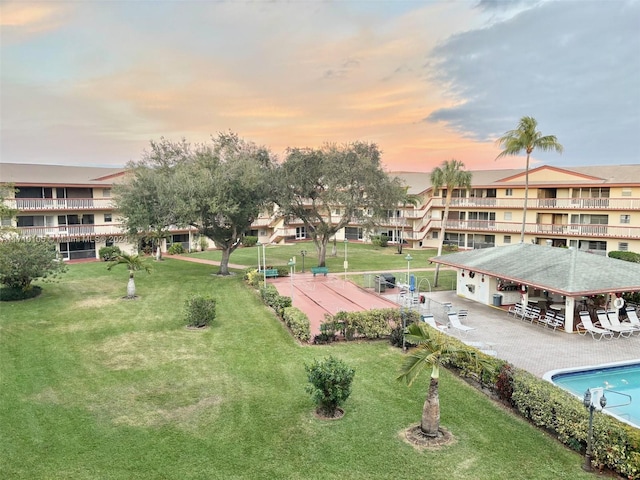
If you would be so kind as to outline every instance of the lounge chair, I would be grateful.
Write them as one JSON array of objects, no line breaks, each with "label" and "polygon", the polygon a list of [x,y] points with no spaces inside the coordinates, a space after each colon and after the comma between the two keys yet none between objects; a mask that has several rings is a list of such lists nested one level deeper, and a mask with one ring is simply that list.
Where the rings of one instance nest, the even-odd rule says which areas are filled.
[{"label": "lounge chair", "polygon": [[637,333],[635,334],[640,334],[640,327],[625,322],[625,323],[620,322],[619,315],[617,310],[611,310],[607,312],[607,316],[611,325],[629,330],[632,334]]},{"label": "lounge chair", "polygon": [[577,325],[578,329],[578,333],[585,336],[587,332],[591,334],[592,338],[599,341],[604,337],[606,337],[610,339],[613,338],[614,332],[610,330],[602,328],[593,324],[589,312],[585,311],[581,311],[579,314],[581,322]]},{"label": "lounge chair", "polygon": [[456,312],[449,312],[448,315],[450,326],[464,333],[466,333],[469,331],[474,330],[474,328],[462,324],[459,319]]},{"label": "lounge chair", "polygon": [[623,337],[626,338],[630,337],[633,332],[633,329],[628,328],[620,326],[616,326],[611,323],[607,314],[606,310],[597,310],[596,312],[598,319],[598,321],[602,327],[613,332],[617,333],[619,337]]},{"label": "lounge chair", "polygon": [[627,317],[631,325],[634,326],[640,327],[640,319],[638,318],[636,310],[633,308],[627,308],[626,311]]},{"label": "lounge chair", "polygon": [[437,329],[441,331],[447,330],[449,326],[437,324],[435,320],[434,315],[430,314],[426,314],[421,316],[422,320],[430,326]]},{"label": "lounge chair", "polygon": [[539,324],[543,325],[543,326],[551,328],[555,330],[556,328],[564,325],[564,316],[560,314],[556,314],[553,310],[547,310],[544,316],[540,316],[538,320]]}]

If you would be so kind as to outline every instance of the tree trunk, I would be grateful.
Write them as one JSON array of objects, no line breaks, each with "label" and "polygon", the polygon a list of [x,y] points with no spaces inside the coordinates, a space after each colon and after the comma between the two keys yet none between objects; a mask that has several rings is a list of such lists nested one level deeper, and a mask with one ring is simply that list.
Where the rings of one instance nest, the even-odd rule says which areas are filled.
[{"label": "tree trunk", "polygon": [[332,246],[332,257],[336,257],[337,255],[337,241],[334,235],[334,238]]},{"label": "tree trunk", "polygon": [[[442,219],[441,223],[439,243],[438,249],[437,256],[441,256],[442,252],[445,234],[445,223],[448,217],[448,216],[453,189],[451,186],[447,186],[447,193],[445,201],[445,208]],[[438,286],[440,264],[437,262],[434,278],[434,287]]]},{"label": "tree trunk", "polygon": [[427,396],[423,408],[421,423],[420,427],[423,434],[428,437],[437,437],[439,430],[440,415],[438,387],[439,379],[431,377],[430,383]]},{"label": "tree trunk", "polygon": [[324,238],[322,238],[318,245],[318,266],[322,267],[326,266],[326,249],[328,241],[328,239]]},{"label": "tree trunk", "polygon": [[524,238],[526,225],[527,205],[528,201],[529,179],[529,165],[530,155],[527,151],[526,163],[525,178],[525,195],[523,211],[523,218],[522,223],[520,243],[524,243]]},{"label": "tree trunk", "polygon": [[127,298],[135,298],[136,294],[136,289],[134,279],[134,275],[135,274],[131,273],[130,274],[127,286]]},{"label": "tree trunk", "polygon": [[218,272],[219,275],[229,275],[229,268],[228,266],[231,253],[231,247],[228,247],[222,250],[222,254],[219,271]]}]

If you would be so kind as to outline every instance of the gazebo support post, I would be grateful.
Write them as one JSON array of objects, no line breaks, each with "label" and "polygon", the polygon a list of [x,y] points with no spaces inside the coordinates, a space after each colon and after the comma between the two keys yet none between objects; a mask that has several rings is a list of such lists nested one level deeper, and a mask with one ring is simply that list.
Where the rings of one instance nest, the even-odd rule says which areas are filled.
[{"label": "gazebo support post", "polygon": [[565,332],[572,333],[574,329],[574,325],[575,297],[566,297],[565,304]]}]

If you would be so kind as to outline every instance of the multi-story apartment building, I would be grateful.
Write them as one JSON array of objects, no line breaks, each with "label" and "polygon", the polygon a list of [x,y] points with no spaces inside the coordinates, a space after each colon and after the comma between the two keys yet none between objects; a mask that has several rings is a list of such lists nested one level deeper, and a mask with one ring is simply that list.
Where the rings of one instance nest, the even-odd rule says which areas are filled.
[{"label": "multi-story apartment building", "polygon": [[[640,165],[602,166],[561,168],[544,165],[529,171],[529,191],[525,229],[525,242],[571,247],[600,254],[615,250],[640,252]],[[408,192],[418,200],[416,205],[400,205],[390,213],[375,232],[368,232],[355,220],[339,235],[339,239],[367,241],[372,234],[386,233],[392,243],[402,241],[412,248],[438,246],[441,224],[445,221],[445,242],[466,249],[490,247],[520,242],[524,204],[525,174],[523,169],[506,170],[480,170],[472,172],[472,188],[468,191],[455,189],[447,218],[443,220],[446,192],[432,188],[429,173],[392,173],[402,178],[409,188]],[[46,236],[55,240],[64,259],[96,258],[100,247],[114,243],[126,249],[134,248],[124,236],[111,199],[111,188],[124,174],[123,169],[40,165],[0,164],[0,183],[13,183],[19,190],[15,198],[6,200],[9,205],[18,210],[17,226],[23,235]],[[307,233],[303,221],[283,219],[276,211],[272,214],[264,214],[251,225],[251,233],[264,243],[278,243],[307,239]],[[168,243],[182,242],[186,248],[193,247],[193,231],[174,229]],[[334,214],[339,214],[340,206],[336,206]]]},{"label": "multi-story apartment building", "polygon": [[[118,168],[84,167],[1,163],[0,168],[0,184],[10,184],[17,190],[14,196],[5,199],[5,203],[12,209],[17,211],[17,216],[12,222],[21,235],[28,237],[47,238],[54,240],[62,258],[66,260],[97,258],[101,247],[115,245],[126,251],[134,251],[138,246],[125,235],[118,214],[114,209],[111,193],[113,185],[124,177],[124,169]],[[168,243],[181,242],[188,247],[191,243],[191,232],[184,229],[174,229]],[[2,219],[3,225],[8,225],[11,219]]]}]

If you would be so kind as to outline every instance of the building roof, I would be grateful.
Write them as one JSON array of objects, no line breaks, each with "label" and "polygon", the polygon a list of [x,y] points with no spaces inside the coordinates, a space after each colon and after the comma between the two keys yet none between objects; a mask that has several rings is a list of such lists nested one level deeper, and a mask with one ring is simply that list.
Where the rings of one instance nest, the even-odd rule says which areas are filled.
[{"label": "building roof", "polygon": [[582,296],[616,292],[640,291],[640,264],[570,249],[532,244],[519,243],[511,245],[452,253],[432,258],[432,262],[468,270],[559,293],[566,296]]},{"label": "building roof", "polygon": [[30,185],[37,186],[69,186],[73,185],[88,186],[112,185],[115,179],[124,173],[124,168],[84,167],[55,165],[0,163],[0,183],[11,183],[17,186],[26,186]]},{"label": "building roof", "polygon": [[[544,165],[529,170],[529,188],[542,187],[554,187],[578,185],[606,186],[619,185],[640,185],[640,163],[630,165],[614,165],[579,167],[559,167]],[[469,170],[472,174],[472,187],[477,188],[503,188],[524,186],[525,180],[525,169]],[[409,194],[419,194],[431,188],[430,173],[426,172],[390,172],[390,175],[399,177],[409,188]]]}]

